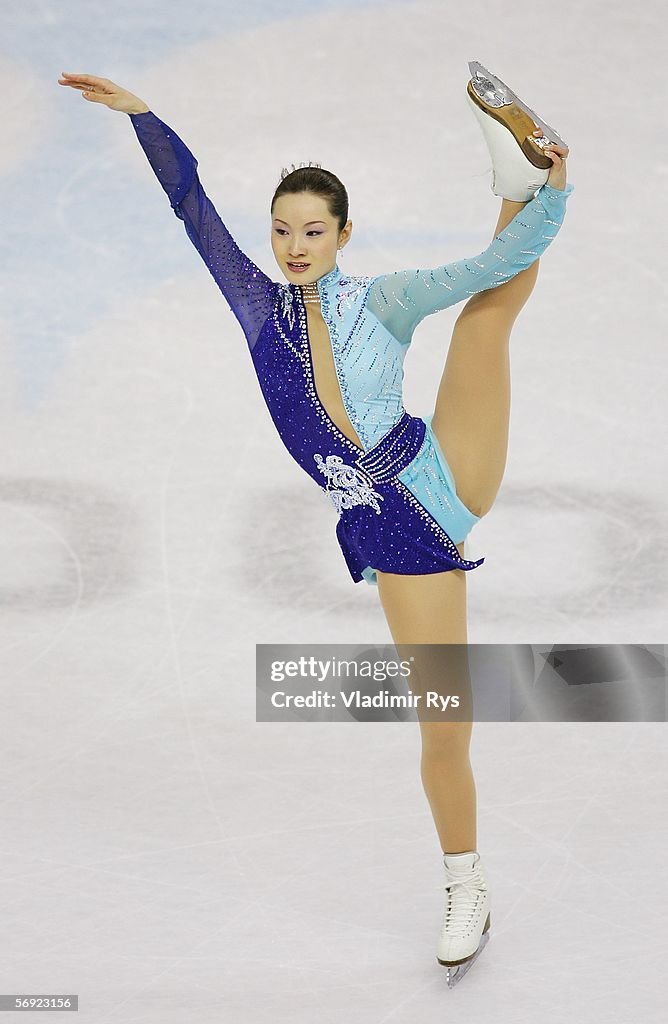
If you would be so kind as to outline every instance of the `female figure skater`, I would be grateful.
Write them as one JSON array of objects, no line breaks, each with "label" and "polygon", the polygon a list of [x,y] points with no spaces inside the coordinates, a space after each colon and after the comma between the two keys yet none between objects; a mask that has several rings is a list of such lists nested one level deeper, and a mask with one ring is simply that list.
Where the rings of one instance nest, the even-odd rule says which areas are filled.
[{"label": "female figure skater", "polygon": [[[560,228],[572,185],[566,185],[566,143],[499,79],[477,62],[471,62],[466,99],[481,127],[493,163],[492,192],[503,199],[492,243],[480,254],[435,268],[406,270],[369,278],[341,272],[335,257],[351,240],[347,192],[337,176],[315,164],[283,174],[270,205],[272,251],[287,283],[274,282],[239,249],[201,185],[196,160],[183,141],[142,100],[105,78],[65,72],[59,83],[81,91],[86,99],[128,114],[139,141],[171,205],[241,325],[268,410],[289,453],[330,497],[338,514],[336,535],[353,581],[375,585],[395,644],[466,645],[466,573],[484,562],[466,560],[463,543],[472,526],[491,509],[505,470],[509,421],[509,341],[513,324],[536,284],[539,259]],[[490,935],[490,889],[476,845],[476,792],[469,757],[472,722],[421,721],[421,776],[443,851],[447,903],[436,955],[453,985],[470,966]],[[407,414],[402,401],[403,361],[415,329],[425,316],[467,300],[456,322],[433,414],[425,419]]]}]

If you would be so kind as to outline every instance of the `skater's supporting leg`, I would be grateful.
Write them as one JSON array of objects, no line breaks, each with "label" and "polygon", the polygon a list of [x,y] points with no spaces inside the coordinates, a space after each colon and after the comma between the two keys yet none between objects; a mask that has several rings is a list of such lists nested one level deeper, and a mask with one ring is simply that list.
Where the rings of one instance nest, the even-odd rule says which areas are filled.
[{"label": "skater's supporting leg", "polygon": [[455,854],[477,849],[476,826],[476,788],[469,756],[469,748],[472,723],[420,722],[422,736],[421,775],[423,787],[429,803],[443,852]]},{"label": "skater's supporting leg", "polygon": [[[394,642],[401,657],[402,644],[411,655],[416,653],[415,645],[454,645],[446,672],[455,687],[462,691],[470,688],[465,645],[467,641],[466,616],[466,572],[458,570],[419,576],[377,572],[379,596]],[[421,757],[421,777],[443,852],[454,853],[476,849],[476,790],[469,757],[471,722],[420,720],[422,746]],[[427,652],[424,653],[420,681],[411,685],[411,690],[442,689],[449,680],[431,679]],[[462,543],[456,546],[463,558]]]},{"label": "skater's supporting leg", "polygon": [[[510,368],[509,341],[514,322],[533,289],[538,275],[539,259],[497,288],[478,293],[467,301],[455,324],[432,420],[432,426],[454,476],[458,496],[475,515],[482,516],[490,510],[502,481],[507,455],[510,408]],[[503,199],[495,236],[511,221],[524,205]]]}]

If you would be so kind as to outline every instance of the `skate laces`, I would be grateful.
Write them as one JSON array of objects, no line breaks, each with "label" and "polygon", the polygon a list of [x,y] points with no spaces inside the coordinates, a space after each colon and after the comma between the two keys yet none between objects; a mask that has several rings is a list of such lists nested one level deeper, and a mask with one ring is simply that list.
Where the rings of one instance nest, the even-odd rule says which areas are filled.
[{"label": "skate laces", "polygon": [[466,873],[460,872],[456,873],[452,872],[446,867],[446,884],[437,886],[441,892],[444,888],[448,896],[447,904],[444,916],[444,925],[451,934],[458,932],[466,932],[470,925],[471,918],[484,891],[484,882],[480,871],[476,866]]}]

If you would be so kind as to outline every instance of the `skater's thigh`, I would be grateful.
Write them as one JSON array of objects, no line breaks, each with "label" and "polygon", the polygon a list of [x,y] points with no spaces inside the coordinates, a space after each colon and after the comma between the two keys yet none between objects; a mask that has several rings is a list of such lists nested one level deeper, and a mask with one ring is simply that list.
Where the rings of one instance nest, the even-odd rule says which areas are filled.
[{"label": "skater's thigh", "polygon": [[[411,664],[410,689],[425,702],[427,693],[457,694],[459,701],[459,720],[441,712],[427,712],[425,703],[420,704],[417,711],[424,744],[441,749],[444,742],[450,745],[454,740],[467,745],[471,733],[470,717],[470,680],[467,649],[466,572],[461,569],[446,572],[422,575],[405,575],[377,572],[379,597],[400,659]],[[464,541],[457,545],[460,555],[464,558]]]},{"label": "skater's thigh", "polygon": [[[456,569],[450,571],[431,574],[407,575],[377,572],[378,592],[381,603],[394,643],[433,644],[454,644],[467,643],[466,603],[466,571]],[[464,541],[456,545],[460,555],[464,558]]]}]

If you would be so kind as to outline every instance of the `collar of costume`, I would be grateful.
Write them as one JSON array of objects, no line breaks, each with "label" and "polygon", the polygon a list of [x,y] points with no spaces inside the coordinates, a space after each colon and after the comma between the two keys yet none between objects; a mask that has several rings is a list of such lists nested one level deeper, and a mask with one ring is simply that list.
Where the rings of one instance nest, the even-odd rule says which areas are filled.
[{"label": "collar of costume", "polygon": [[[318,291],[324,304],[328,304],[328,301],[342,281],[343,276],[337,262],[334,268],[329,272],[316,280]],[[282,313],[292,328],[295,321],[295,314],[293,300],[298,290],[303,302],[303,295],[301,291],[301,285],[291,282],[279,284],[282,294]]]},{"label": "collar of costume", "polygon": [[319,290],[323,288],[328,288],[336,284],[338,280],[342,275],[338,264],[335,264],[335,266],[331,271],[319,278],[316,282],[318,284]]}]

